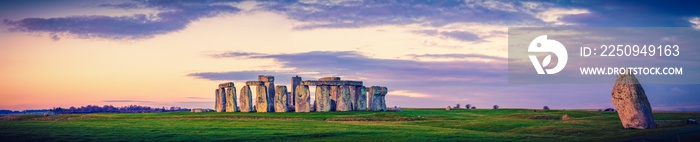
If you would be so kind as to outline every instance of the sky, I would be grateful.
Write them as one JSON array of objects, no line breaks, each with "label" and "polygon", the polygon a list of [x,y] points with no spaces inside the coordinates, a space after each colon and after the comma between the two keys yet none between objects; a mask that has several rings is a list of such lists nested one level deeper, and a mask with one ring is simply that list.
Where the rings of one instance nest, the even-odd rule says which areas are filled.
[{"label": "sky", "polygon": [[[546,105],[553,109],[601,109],[614,107],[611,101],[612,82],[599,84],[508,84],[508,27],[682,27],[700,31],[700,12],[697,1],[554,1],[406,0],[396,1],[320,0],[298,1],[236,1],[220,0],[198,1],[127,1],[93,0],[57,1],[49,0],[27,1],[10,1],[0,0],[0,109],[20,110],[91,105],[142,105],[158,107],[214,108],[214,92],[220,82],[234,82],[239,90],[248,81],[257,79],[257,75],[272,75],[276,77],[275,85],[289,85],[292,76],[299,75],[304,80],[313,80],[327,76],[338,76],[345,80],[362,80],[366,86],[386,86],[389,90],[386,98],[387,106],[412,107],[444,107],[457,104],[470,104],[480,108],[490,108],[493,104],[505,108],[541,108]],[[700,110],[699,84],[645,84],[641,81],[654,110]]]}]

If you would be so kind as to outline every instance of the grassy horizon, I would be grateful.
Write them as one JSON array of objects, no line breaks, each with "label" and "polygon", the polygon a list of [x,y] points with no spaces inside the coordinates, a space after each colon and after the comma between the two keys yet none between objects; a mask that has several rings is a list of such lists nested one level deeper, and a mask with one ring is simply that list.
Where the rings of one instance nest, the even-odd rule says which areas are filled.
[{"label": "grassy horizon", "polygon": [[[132,141],[136,140],[151,141],[318,141],[586,141],[619,140],[688,127],[684,120],[700,116],[698,113],[654,113],[655,120],[673,120],[658,122],[659,129],[637,130],[622,129],[617,113],[577,110],[566,110],[534,111],[530,109],[478,109],[474,110],[458,109],[447,111],[443,109],[423,108],[407,108],[402,112],[376,112],[364,111],[342,112],[284,113],[217,113],[213,112],[201,113],[179,112],[157,113],[141,113],[137,114],[121,113],[74,114],[46,117],[40,115],[0,116],[0,140],[8,141]],[[570,119],[565,121],[560,118],[566,114]]]}]

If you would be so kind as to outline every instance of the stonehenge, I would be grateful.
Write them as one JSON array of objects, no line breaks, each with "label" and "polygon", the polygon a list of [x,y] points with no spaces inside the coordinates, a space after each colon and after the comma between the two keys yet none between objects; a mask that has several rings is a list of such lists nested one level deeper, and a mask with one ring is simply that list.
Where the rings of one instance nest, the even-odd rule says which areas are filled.
[{"label": "stonehenge", "polygon": [[[259,75],[257,81],[246,81],[245,86],[241,88],[238,99],[236,99],[236,90],[233,82],[221,83],[216,91],[215,112],[249,112],[253,111],[258,112],[315,112],[346,111],[387,111],[385,97],[387,93],[387,87],[379,86],[364,87],[362,81],[343,80],[339,77],[324,77],[317,80],[308,80],[302,81],[301,77],[297,76],[291,77],[291,89],[288,89],[286,85],[274,85],[274,76]],[[311,103],[311,97],[310,86],[315,86],[314,101],[315,102]],[[256,86],[255,97],[250,86]]]}]

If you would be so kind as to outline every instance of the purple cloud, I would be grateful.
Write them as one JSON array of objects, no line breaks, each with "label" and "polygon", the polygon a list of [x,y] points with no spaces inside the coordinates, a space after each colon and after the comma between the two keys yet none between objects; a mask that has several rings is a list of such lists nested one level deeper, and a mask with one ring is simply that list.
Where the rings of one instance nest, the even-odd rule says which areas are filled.
[{"label": "purple cloud", "polygon": [[130,39],[135,39],[150,38],[154,36],[178,31],[183,29],[189,24],[202,18],[211,17],[226,13],[234,13],[241,10],[231,5],[223,5],[230,2],[224,1],[205,2],[203,1],[134,1],[132,2],[113,4],[102,4],[98,7],[107,7],[121,9],[129,9],[146,8],[159,10],[160,12],[156,14],[137,14],[129,16],[109,16],[93,15],[75,16],[52,18],[26,18],[18,20],[14,20],[4,19],[2,24],[9,25],[8,31],[12,31],[46,33],[51,33],[54,40],[60,39],[55,33],[65,33],[82,38]]},{"label": "purple cloud", "polygon": [[462,41],[472,42],[481,40],[479,36],[473,33],[465,31],[446,31],[440,32],[436,30],[422,30],[418,31],[414,31],[414,33],[416,33],[431,36],[437,36],[441,38],[445,38],[454,39]]},{"label": "purple cloud", "polygon": [[[432,26],[440,26],[453,23],[468,22],[473,22],[505,25],[532,24],[544,24],[544,22],[530,14],[544,9],[540,8],[533,8],[527,5],[528,2],[514,1],[478,1],[448,0],[435,1],[413,0],[407,1],[326,1],[304,2],[290,1],[292,2],[266,1],[261,4],[263,10],[267,10],[282,13],[293,19],[312,23],[296,27],[300,29],[329,28],[352,28],[382,25],[394,25],[417,24]],[[543,4],[542,7],[550,7],[551,5]]]}]

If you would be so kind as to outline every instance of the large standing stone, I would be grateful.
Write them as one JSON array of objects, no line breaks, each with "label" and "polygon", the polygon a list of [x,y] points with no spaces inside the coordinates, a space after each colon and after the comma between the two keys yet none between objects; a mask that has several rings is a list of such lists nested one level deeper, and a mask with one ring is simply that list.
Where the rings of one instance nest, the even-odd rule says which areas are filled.
[{"label": "large standing stone", "polygon": [[268,92],[266,86],[257,86],[256,103],[256,108],[257,112],[272,112],[274,111],[273,108],[269,107],[269,104],[272,103],[267,100],[270,100],[266,97],[269,97]]},{"label": "large standing stone", "polygon": [[296,90],[298,86],[300,86],[302,79],[301,77],[297,76],[293,77],[292,76],[291,82],[292,80],[291,93],[289,95],[288,106],[292,109],[290,110],[295,110],[296,104],[296,99],[295,99],[297,95],[296,94],[297,91]]},{"label": "large standing stone", "polygon": [[373,86],[368,88],[369,98],[369,110],[376,111],[385,111],[386,109],[386,105],[385,100],[384,98],[387,93],[387,87]]},{"label": "large standing stone", "polygon": [[349,91],[350,95],[350,100],[351,110],[358,110],[357,105],[358,105],[357,102],[357,98],[359,94],[358,91],[357,86],[348,86]]},{"label": "large standing stone", "polygon": [[350,90],[348,85],[342,85],[344,86],[340,86],[339,92],[340,92],[338,96],[337,101],[336,111],[350,111],[352,110],[351,97]]},{"label": "large standing stone", "polygon": [[620,119],[624,128],[644,129],[657,128],[653,118],[651,106],[640,83],[634,75],[630,74],[619,74],[617,78],[612,90],[612,101],[615,105]]},{"label": "large standing stone", "polygon": [[225,99],[222,93],[221,89],[216,89],[215,98],[215,111],[218,112],[224,112],[225,106]]},{"label": "large standing stone", "polygon": [[386,111],[387,109],[385,96],[387,95],[388,91],[387,87],[382,87],[384,86],[380,87],[381,91],[380,98],[381,102],[380,105],[381,107],[379,108],[383,111]]},{"label": "large standing stone", "polygon": [[[268,104],[267,102],[268,107],[267,112],[274,112],[274,97],[276,93],[275,94],[274,76],[259,75],[258,78],[259,81],[263,81],[264,83],[265,88],[267,96],[266,97]],[[257,110],[260,111],[259,109]],[[259,108],[261,107],[257,107]]]},{"label": "large standing stone", "polygon": [[295,111],[298,112],[309,112],[311,111],[310,104],[310,94],[309,87],[306,85],[297,85],[297,88],[295,89],[296,93],[295,100],[296,104],[295,105]]},{"label": "large standing stone", "polygon": [[358,90],[357,105],[357,110],[367,110],[367,94],[366,87],[364,86],[359,86],[355,88],[359,89]]},{"label": "large standing stone", "polygon": [[330,111],[336,111],[337,109],[338,100],[340,92],[340,86],[330,86],[330,101],[331,99],[330,106]]},{"label": "large standing stone", "polygon": [[226,112],[234,112],[238,111],[236,97],[236,88],[234,87],[230,87],[226,88]]},{"label": "large standing stone", "polygon": [[330,90],[330,86],[316,86],[315,99],[315,108],[316,112],[327,112],[331,110]]},{"label": "large standing stone", "polygon": [[253,110],[252,93],[250,90],[250,86],[246,85],[241,89],[240,97],[239,95],[240,103],[240,111],[243,112],[249,112]]},{"label": "large standing stone", "polygon": [[275,108],[274,111],[277,112],[286,112],[288,111],[287,102],[288,95],[287,88],[285,85],[279,85],[275,86],[275,91],[276,93],[274,101]]}]

